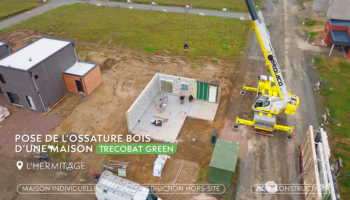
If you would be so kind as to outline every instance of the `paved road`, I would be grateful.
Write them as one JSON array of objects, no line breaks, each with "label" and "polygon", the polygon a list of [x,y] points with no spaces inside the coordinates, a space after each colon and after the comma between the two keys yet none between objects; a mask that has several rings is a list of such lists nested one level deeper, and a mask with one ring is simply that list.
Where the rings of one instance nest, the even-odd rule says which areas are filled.
[{"label": "paved road", "polygon": [[[117,2],[90,1],[65,0],[51,0],[50,2],[33,10],[16,16],[0,22],[0,30],[17,24],[21,22],[29,19],[33,17],[46,12],[52,9],[59,7],[63,5],[69,5],[74,3],[78,3],[87,4],[87,3],[96,5],[98,3],[104,6],[115,7],[128,8],[131,6],[135,9],[148,10],[152,9],[153,10],[162,11],[166,10],[168,12],[181,13],[185,13],[187,9],[180,7],[154,6],[146,4],[132,4]],[[247,13],[241,13],[225,12],[209,10],[189,9],[189,13],[194,14],[204,13],[205,15],[212,16],[224,17],[229,18],[238,18],[243,17],[247,19],[250,15]]]}]

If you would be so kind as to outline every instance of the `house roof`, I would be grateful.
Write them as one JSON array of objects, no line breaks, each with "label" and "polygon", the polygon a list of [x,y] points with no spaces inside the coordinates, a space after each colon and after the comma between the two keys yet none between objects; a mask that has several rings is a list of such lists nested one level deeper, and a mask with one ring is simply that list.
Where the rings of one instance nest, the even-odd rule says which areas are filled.
[{"label": "house roof", "polygon": [[25,71],[29,70],[33,67],[45,60],[63,48],[74,42],[64,40],[49,38],[45,38],[43,37],[25,46],[0,60],[0,66],[5,67],[9,67],[16,69]]},{"label": "house roof", "polygon": [[74,65],[64,72],[65,74],[69,74],[71,75],[83,77],[84,76],[98,65],[94,63],[85,62],[81,61],[79,61],[74,64]]},{"label": "house roof", "polygon": [[314,0],[313,5],[313,10],[316,11],[321,11],[326,12],[328,8],[329,2],[329,0]]},{"label": "house roof", "polygon": [[212,167],[225,170],[232,172],[235,172],[235,170],[237,162],[239,146],[239,143],[220,139],[217,139],[209,166]]},{"label": "house roof", "polygon": [[329,7],[327,11],[327,16],[328,18],[337,19],[350,20],[350,11],[349,13],[350,5],[349,0],[338,0],[334,1],[335,0],[331,1]]},{"label": "house roof", "polygon": [[340,31],[330,30],[330,34],[332,39],[333,44],[338,45],[343,45],[350,46],[350,37],[348,32],[346,31]]},{"label": "house roof", "polygon": [[329,19],[331,25],[333,26],[337,26],[350,27],[350,20],[345,20],[333,19]]}]

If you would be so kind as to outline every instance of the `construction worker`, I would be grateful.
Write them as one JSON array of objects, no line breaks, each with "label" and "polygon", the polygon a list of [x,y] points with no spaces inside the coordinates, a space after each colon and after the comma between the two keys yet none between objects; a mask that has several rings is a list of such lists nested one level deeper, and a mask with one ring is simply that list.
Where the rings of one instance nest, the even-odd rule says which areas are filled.
[{"label": "construction worker", "polygon": [[189,102],[192,102],[193,100],[193,96],[191,94],[189,97]]},{"label": "construction worker", "polygon": [[185,96],[180,96],[180,103],[183,104],[184,102]]},{"label": "construction worker", "polygon": [[184,44],[184,50],[186,54],[189,47],[187,44]]}]

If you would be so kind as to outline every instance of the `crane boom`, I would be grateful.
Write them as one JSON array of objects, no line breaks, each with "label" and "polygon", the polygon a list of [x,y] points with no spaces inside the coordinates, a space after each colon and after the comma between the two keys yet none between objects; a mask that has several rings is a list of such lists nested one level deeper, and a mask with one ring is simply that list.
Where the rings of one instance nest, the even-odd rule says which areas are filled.
[{"label": "crane boom", "polygon": [[252,20],[252,26],[256,34],[261,47],[261,49],[264,55],[265,61],[265,65],[268,66],[270,72],[274,80],[275,85],[278,86],[277,91],[281,100],[285,99],[289,96],[288,93],[285,82],[284,81],[281,70],[277,61],[274,50],[271,43],[270,36],[263,18],[261,11],[257,12],[251,0],[245,0],[249,10]]},{"label": "crane boom", "polygon": [[253,121],[236,118],[236,123],[252,126],[256,129],[272,132],[276,130],[288,131],[290,135],[293,130],[293,126],[289,127],[276,124],[276,117],[283,111],[287,114],[294,115],[299,103],[299,97],[291,94],[288,91],[282,75],[282,72],[276,58],[274,50],[271,43],[271,38],[263,17],[261,11],[257,12],[253,4],[252,0],[245,0],[251,16],[252,22],[252,27],[257,36],[259,43],[265,59],[265,65],[272,76],[266,75],[259,75],[259,83],[257,88],[243,86],[244,91],[245,90],[258,92],[252,106],[254,113],[254,117]]}]

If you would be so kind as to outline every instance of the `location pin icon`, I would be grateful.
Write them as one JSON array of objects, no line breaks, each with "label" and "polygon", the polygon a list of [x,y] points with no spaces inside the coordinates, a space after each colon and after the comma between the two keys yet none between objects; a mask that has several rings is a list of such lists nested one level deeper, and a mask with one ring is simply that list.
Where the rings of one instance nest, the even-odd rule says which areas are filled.
[{"label": "location pin icon", "polygon": [[16,164],[19,170],[21,170],[21,169],[23,166],[23,162],[22,161],[18,161]]}]

